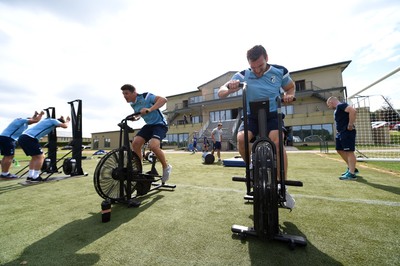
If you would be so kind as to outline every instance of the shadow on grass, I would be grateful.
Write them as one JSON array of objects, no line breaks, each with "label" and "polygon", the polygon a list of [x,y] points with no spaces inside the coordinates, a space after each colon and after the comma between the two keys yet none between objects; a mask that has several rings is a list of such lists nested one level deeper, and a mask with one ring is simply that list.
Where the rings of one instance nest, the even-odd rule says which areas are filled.
[{"label": "shadow on grass", "polygon": [[[17,190],[22,188],[26,188],[25,187],[20,185],[21,184],[17,184],[13,183],[15,184],[11,184],[3,186],[0,187],[0,195],[11,191]],[[0,181],[3,182],[8,182],[6,181]]]},{"label": "shadow on grass", "polygon": [[398,187],[389,186],[380,184],[374,183],[369,182],[369,181],[361,176],[357,176],[357,182],[365,184],[371,186],[371,187],[386,191],[392,193],[397,194],[395,195],[400,195],[400,188]]},{"label": "shadow on grass", "polygon": [[[241,242],[248,241],[249,255],[250,255],[251,265],[343,265],[343,264],[321,251],[307,240],[307,246],[296,246],[292,251],[288,243],[279,241],[278,240],[264,241],[256,237],[248,236]],[[280,229],[283,233],[298,236],[307,237],[292,223],[288,222],[284,222],[283,225],[280,225]],[[232,237],[240,239],[240,237],[236,235]]]},{"label": "shadow on grass", "polygon": [[[121,225],[133,219],[139,214],[164,196],[156,195],[138,208],[129,208],[125,205],[113,205],[112,212],[111,221],[107,223],[101,223],[101,213],[93,213],[89,218],[74,221],[67,224],[40,240],[32,244],[25,249],[19,258],[4,265],[20,265],[24,264],[31,265],[92,265],[97,263],[100,259],[100,255],[95,253],[85,254],[78,254],[79,251],[109,233],[116,229]],[[115,245],[115,243],[110,243],[110,245]]]}]

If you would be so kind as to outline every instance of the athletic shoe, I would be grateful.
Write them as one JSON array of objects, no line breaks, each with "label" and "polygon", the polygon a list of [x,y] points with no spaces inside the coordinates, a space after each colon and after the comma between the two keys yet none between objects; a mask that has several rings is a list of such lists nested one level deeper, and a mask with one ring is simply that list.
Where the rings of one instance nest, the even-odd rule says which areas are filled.
[{"label": "athletic shoe", "polygon": [[170,165],[168,165],[167,168],[163,169],[163,174],[161,180],[163,185],[164,184],[169,180],[169,178],[170,174],[172,170],[172,166]]},{"label": "athletic shoe", "polygon": [[[286,202],[284,202],[282,203],[283,207],[291,210],[295,207],[295,199],[289,194],[287,189],[286,188],[285,194]],[[280,184],[278,184],[278,194],[280,190]]]},{"label": "athletic shoe", "polygon": [[38,178],[33,178],[29,181],[32,182],[40,182],[44,180],[40,177],[36,177]]},{"label": "athletic shoe", "polygon": [[286,191],[286,195],[285,193],[286,198],[286,202],[284,202],[284,206],[289,209],[293,209],[295,206],[295,201],[293,197],[287,192],[287,189]]},{"label": "athletic shoe", "polygon": [[34,178],[31,177],[26,177],[28,178],[25,180],[30,181]]},{"label": "athletic shoe", "polygon": [[357,176],[355,174],[351,174],[350,172],[345,173],[347,174],[340,176],[342,177],[339,177],[340,180],[353,181],[357,180]]},{"label": "athletic shoe", "polygon": [[[343,176],[349,172],[349,168],[347,168],[347,170],[343,173],[340,175]],[[359,171],[356,167],[355,169],[355,175],[358,175],[359,173]]]},{"label": "athletic shoe", "polygon": [[19,178],[19,176],[9,173],[6,175],[1,174],[1,178],[5,178],[10,179]]}]

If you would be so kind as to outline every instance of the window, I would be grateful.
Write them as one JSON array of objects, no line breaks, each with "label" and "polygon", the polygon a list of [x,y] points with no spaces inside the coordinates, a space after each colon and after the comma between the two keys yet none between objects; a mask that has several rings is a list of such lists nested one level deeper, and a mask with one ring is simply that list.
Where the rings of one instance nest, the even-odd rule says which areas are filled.
[{"label": "window", "polygon": [[[229,94],[229,96],[227,97],[232,97],[241,96],[243,92],[243,90],[241,89],[236,92]],[[216,88],[214,88],[213,91],[213,97],[214,101],[216,99],[220,99],[218,95],[218,92],[220,88],[218,87]]]},{"label": "window", "polygon": [[200,116],[193,116],[192,119],[192,123],[201,123]]},{"label": "window", "polygon": [[232,110],[219,110],[221,111],[216,111],[210,112],[210,121],[213,122],[218,122],[222,121],[231,120],[232,118]]},{"label": "window", "polygon": [[299,91],[305,91],[306,89],[306,85],[305,80],[298,80],[300,81],[295,81],[296,91],[296,92]]},{"label": "window", "polygon": [[189,101],[190,104],[197,103],[204,101],[204,97],[202,96],[193,96],[195,97],[191,97],[190,96]]},{"label": "window", "polygon": [[107,148],[111,147],[111,142],[110,138],[105,138],[104,141],[104,147]]},{"label": "window", "polygon": [[213,91],[213,99],[219,99],[218,93],[219,89],[220,88],[214,88]]},{"label": "window", "polygon": [[176,145],[179,147],[185,147],[188,145],[188,141],[189,135],[188,133],[182,133],[178,134],[167,134],[166,138],[168,141],[169,145]]},{"label": "window", "polygon": [[292,129],[293,139],[299,139],[301,143],[302,142],[305,141],[309,142],[313,142],[323,140],[330,141],[334,139],[333,132],[333,125],[331,124],[317,124],[313,125],[293,126]]},{"label": "window", "polygon": [[98,149],[99,147],[99,141],[96,137],[93,141],[93,149]]},{"label": "window", "polygon": [[283,113],[286,115],[294,114],[294,106],[292,105],[287,105],[289,106],[283,105],[282,104],[282,108],[281,108]]}]

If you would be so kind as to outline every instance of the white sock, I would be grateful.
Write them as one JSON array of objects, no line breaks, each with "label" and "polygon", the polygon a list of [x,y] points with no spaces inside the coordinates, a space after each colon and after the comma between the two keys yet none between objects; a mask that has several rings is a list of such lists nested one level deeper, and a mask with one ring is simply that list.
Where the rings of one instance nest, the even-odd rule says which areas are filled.
[{"label": "white sock", "polygon": [[9,174],[9,172],[3,172],[0,174],[5,176]]},{"label": "white sock", "polygon": [[40,171],[38,170],[34,170],[33,176],[31,176],[35,179],[38,178],[38,177],[40,173]]},{"label": "white sock", "polygon": [[29,178],[30,177],[33,177],[34,175],[34,171],[36,170],[32,170],[30,169],[28,173]]}]

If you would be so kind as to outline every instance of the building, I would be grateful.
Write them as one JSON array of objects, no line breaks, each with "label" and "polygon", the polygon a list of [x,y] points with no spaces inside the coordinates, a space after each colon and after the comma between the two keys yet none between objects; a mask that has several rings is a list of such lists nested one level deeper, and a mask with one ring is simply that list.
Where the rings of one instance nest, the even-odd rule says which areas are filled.
[{"label": "building", "polygon": [[[219,88],[229,80],[238,71],[229,71],[199,86],[196,90],[175,95],[167,96],[168,102],[164,113],[169,124],[169,129],[166,139],[169,147],[186,149],[196,135],[200,151],[203,137],[210,138],[212,129],[216,127],[220,121],[223,125],[223,137],[222,150],[234,150],[236,146],[236,133],[240,122],[242,106],[242,92],[240,91],[224,99],[220,99],[217,94]],[[289,105],[283,106],[282,109],[285,114],[285,125],[289,133],[289,137],[295,145],[319,141],[334,141],[334,122],[333,111],[327,108],[326,101],[330,96],[336,96],[341,101],[347,98],[347,91],[343,83],[342,73],[352,61],[345,61],[337,63],[291,72],[291,76],[296,85],[296,101]],[[106,132],[92,133],[92,149],[110,149],[117,148],[119,143],[119,130]]]},{"label": "building", "polygon": [[[236,71],[230,71],[200,86],[194,91],[176,95],[168,96],[168,105],[165,111],[170,127],[167,137],[169,144],[179,147],[187,147],[195,135],[199,138],[200,145],[204,136],[210,138],[211,132],[220,121],[223,125],[224,133],[222,147],[223,151],[235,149],[236,139],[235,135],[240,122],[242,103],[242,95],[241,91],[224,99],[219,99],[217,94],[219,87],[228,81]],[[344,100],[347,96],[347,91],[343,84],[342,73],[352,61],[347,61],[291,72],[291,76],[296,85],[296,100],[293,104],[282,107],[285,116],[285,125],[289,132],[289,139],[302,144],[309,142],[334,141],[334,124],[333,111],[327,108],[326,101],[330,96],[336,96],[340,100]]]}]

